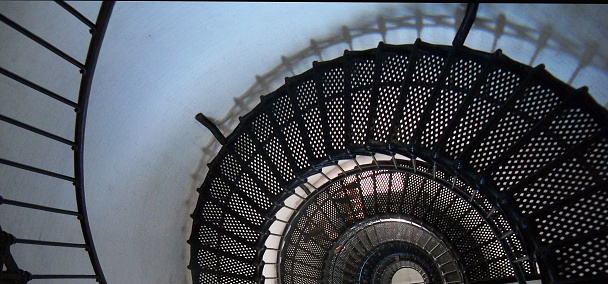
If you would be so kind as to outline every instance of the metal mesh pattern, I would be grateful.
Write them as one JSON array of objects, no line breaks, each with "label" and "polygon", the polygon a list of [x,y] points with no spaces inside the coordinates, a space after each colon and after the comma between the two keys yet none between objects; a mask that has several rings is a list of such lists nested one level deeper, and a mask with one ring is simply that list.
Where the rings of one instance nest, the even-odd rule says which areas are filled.
[{"label": "metal mesh pattern", "polygon": [[597,277],[608,271],[608,238],[605,236],[592,239],[592,240],[580,242],[567,247],[560,248],[555,251],[558,262],[557,268],[559,277],[563,279],[575,279],[579,278],[598,279]]},{"label": "metal mesh pattern", "polygon": [[539,235],[542,241],[550,244],[556,242],[562,241],[570,238],[579,237],[588,233],[606,228],[608,225],[608,192],[605,190],[593,194],[588,197],[581,199],[566,206],[559,211],[555,211],[547,215],[545,219],[541,220],[539,226]]},{"label": "metal mesh pattern", "polygon": [[325,118],[322,123],[326,128],[325,132],[326,140],[326,150],[331,153],[345,150],[345,105],[344,92],[345,84],[343,64],[340,60],[334,62],[327,62],[323,64],[316,64],[313,69],[318,93],[323,104],[321,104],[321,116]]},{"label": "metal mesh pattern", "polygon": [[[445,282],[463,282],[463,275],[459,273],[459,269],[456,257],[445,242],[437,235],[412,221],[395,218],[385,217],[356,225],[351,231],[336,241],[335,249],[329,254],[328,259],[329,266],[324,276],[327,283],[351,283],[358,280],[359,283],[388,283],[396,270],[390,271],[391,267],[410,263],[420,270],[422,275],[428,276],[427,283],[435,283],[439,280]],[[375,268],[365,264],[379,262]]]},{"label": "metal mesh pattern", "polygon": [[380,58],[378,58],[380,70],[379,71],[380,81],[373,91],[378,93],[378,104],[375,110],[374,126],[370,129],[372,133],[368,135],[374,140],[386,143],[391,136],[390,132],[392,128],[396,114],[398,102],[403,97],[402,88],[407,77],[407,70],[409,62],[409,56],[402,53],[410,51],[408,50],[392,50],[385,47],[385,51],[379,54]]},{"label": "metal mesh pattern", "polygon": [[470,60],[461,59],[451,65],[448,75],[440,92],[439,97],[434,107],[431,111],[431,115],[430,120],[427,124],[422,135],[422,144],[426,147],[433,148],[437,142],[438,137],[443,133],[443,130],[451,120],[457,109],[462,104],[464,99],[468,94],[469,89],[473,86],[473,83],[477,81],[477,77],[481,71],[481,64]]},{"label": "metal mesh pattern", "polygon": [[[557,104],[558,100],[551,91],[544,89],[538,86],[525,89],[523,98],[518,98],[514,106],[503,111],[504,114],[497,124],[493,129],[489,134],[474,151],[470,161],[474,169],[480,172],[488,166],[509,148],[510,145],[514,144],[527,133],[531,130],[535,122],[539,120],[542,115],[548,113]],[[516,178],[521,179],[521,176]]]},{"label": "metal mesh pattern", "polygon": [[[575,282],[608,280],[605,256],[608,213],[606,189],[608,185],[608,115],[584,90],[574,90],[542,69],[525,66],[502,55],[419,42],[414,45],[397,46],[382,44],[377,49],[346,53],[344,57],[325,62],[316,62],[311,70],[286,80],[286,84],[262,99],[260,105],[244,117],[210,166],[209,174],[200,189],[190,240],[192,250],[190,267],[195,283],[275,283],[277,276],[284,283],[321,283],[324,275],[326,257],[336,249],[335,242],[355,225],[375,216],[395,215],[420,220],[441,234],[458,257],[467,281],[522,281],[541,278],[550,282],[568,281]],[[371,230],[342,248],[351,254],[351,264],[361,260],[353,251],[364,252],[374,247]],[[344,261],[334,269],[334,276],[349,280],[356,268]],[[350,172],[336,165],[345,160],[355,163]],[[310,184],[310,175],[317,175],[323,187]],[[281,243],[282,247],[268,247],[269,236]],[[371,156],[371,160],[359,165],[356,157]],[[342,173],[329,177],[325,174],[333,169]],[[376,160],[375,153],[389,155],[383,160]],[[387,227],[387,235],[402,233]],[[276,257],[277,264],[265,263]]]},{"label": "metal mesh pattern", "polygon": [[429,100],[434,91],[438,93],[439,86],[436,86],[445,62],[445,53],[438,55],[428,53],[422,49],[417,52],[415,56],[415,63],[411,81],[407,89],[406,94],[405,102],[401,111],[403,115],[400,121],[398,130],[396,131],[397,140],[406,143],[412,138],[413,132],[423,115]]},{"label": "metal mesh pattern", "polygon": [[[445,235],[447,242],[453,241],[457,252],[462,252],[463,265],[474,267],[482,263],[489,266],[497,256],[507,258],[502,246],[495,232],[486,222],[483,214],[471,207],[469,201],[457,195],[455,191],[424,175],[385,169],[371,170],[347,175],[321,189],[298,211],[298,215],[290,221],[291,227],[287,234],[283,249],[282,275],[285,283],[297,283],[292,276],[305,275],[319,275],[315,280],[319,283],[327,277],[327,267],[323,265],[341,249],[352,254],[335,261],[331,270],[332,283],[344,283],[356,278],[361,268],[358,263],[364,259],[366,255],[392,238],[399,238],[407,242],[418,243],[422,249],[426,249],[440,257],[448,248],[442,250],[435,248],[438,244],[405,229],[387,228],[380,226],[358,232],[360,236],[342,244],[337,240],[341,235],[353,233],[349,231],[360,222],[378,216],[388,216],[393,213],[402,216],[410,216],[429,224],[429,228],[435,228]],[[510,265],[498,267],[494,273],[502,278],[514,276]],[[419,173],[431,174],[431,168],[421,164],[417,166]],[[467,275],[471,279],[484,279],[488,276],[484,273],[480,275]],[[299,255],[306,256],[298,262],[286,261]],[[481,203],[486,199],[479,195],[474,203]],[[450,262],[456,262],[456,257],[445,263]]]},{"label": "metal mesh pattern", "polygon": [[452,159],[459,157],[463,150],[487,123],[489,119],[493,117],[498,109],[513,92],[518,85],[520,78],[513,73],[505,70],[497,68],[491,72],[481,85],[479,93],[471,94],[474,98],[472,102],[466,106],[466,110],[458,123],[459,127],[455,128],[453,133],[447,141],[446,151]]},{"label": "metal mesh pattern", "polygon": [[371,105],[372,83],[374,81],[375,61],[372,56],[368,57],[364,54],[360,56],[353,55],[351,60],[347,61],[348,66],[346,66],[345,75],[346,90],[350,93],[349,99],[350,105],[350,112],[349,119],[350,125],[346,125],[350,133],[350,142],[361,145],[365,144]]}]

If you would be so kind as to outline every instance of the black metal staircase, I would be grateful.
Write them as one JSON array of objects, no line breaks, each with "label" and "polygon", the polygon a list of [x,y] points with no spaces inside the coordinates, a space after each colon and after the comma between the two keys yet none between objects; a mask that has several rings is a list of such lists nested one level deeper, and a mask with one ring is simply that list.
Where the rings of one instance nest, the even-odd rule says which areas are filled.
[{"label": "black metal staircase", "polygon": [[[597,283],[608,280],[606,252],[608,209],[608,112],[593,100],[585,88],[576,90],[548,74],[541,66],[534,68],[520,64],[498,52],[490,54],[459,46],[438,46],[419,41],[412,45],[380,44],[376,49],[345,52],[344,56],[330,61],[316,62],[311,70],[287,79],[285,85],[265,96],[226,139],[217,131],[224,147],[209,165],[209,172],[202,186],[193,218],[190,267],[194,283],[378,283],[398,267],[417,267],[424,275],[444,282],[497,283],[542,279],[546,283]],[[429,232],[426,239],[409,235],[413,227]],[[379,233],[373,222],[390,226]],[[392,219],[410,221],[390,225]],[[375,263],[362,262],[367,256]]]}]

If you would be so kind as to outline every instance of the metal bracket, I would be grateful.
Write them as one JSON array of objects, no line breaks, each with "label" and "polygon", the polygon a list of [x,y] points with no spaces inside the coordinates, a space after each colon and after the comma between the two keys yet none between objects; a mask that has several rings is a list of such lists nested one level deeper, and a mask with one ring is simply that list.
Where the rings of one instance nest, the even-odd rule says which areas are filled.
[{"label": "metal bracket", "polygon": [[221,145],[225,145],[227,141],[227,140],[224,135],[223,135],[219,129],[211,120],[201,113],[198,113],[195,117],[195,119],[205,126],[215,137]]}]

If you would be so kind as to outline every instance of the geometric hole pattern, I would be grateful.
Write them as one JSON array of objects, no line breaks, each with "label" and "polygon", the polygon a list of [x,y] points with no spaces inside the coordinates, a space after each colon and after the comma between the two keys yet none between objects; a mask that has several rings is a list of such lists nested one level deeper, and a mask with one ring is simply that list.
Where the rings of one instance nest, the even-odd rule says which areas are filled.
[{"label": "geometric hole pattern", "polygon": [[[457,49],[420,42],[415,45],[382,45],[377,49],[347,53],[341,58],[314,64],[313,69],[288,79],[286,85],[263,97],[259,106],[243,117],[242,126],[236,128],[212,163],[193,214],[193,227],[190,239],[192,280],[196,283],[264,283],[280,271],[281,283],[319,283],[326,275],[326,257],[347,250],[350,260],[335,262],[333,276],[347,280],[359,270],[373,276],[372,270],[351,265],[362,261],[358,253],[395,248],[417,252],[401,254],[396,266],[406,263],[424,263],[424,252],[447,261],[433,270],[459,274],[467,281],[524,281],[538,278],[573,282],[608,280],[607,256],[608,196],[605,186],[608,181],[608,114],[588,94],[574,89],[542,70],[523,65],[499,53],[494,55],[462,47]],[[336,247],[338,238],[359,224],[379,216],[390,216],[426,226],[443,240],[422,239],[421,235],[405,236],[391,226],[371,226],[369,230],[361,230],[343,247]],[[391,235],[407,241],[380,247]],[[390,262],[383,264],[387,271],[396,271]],[[453,258],[432,254],[450,251]]]}]

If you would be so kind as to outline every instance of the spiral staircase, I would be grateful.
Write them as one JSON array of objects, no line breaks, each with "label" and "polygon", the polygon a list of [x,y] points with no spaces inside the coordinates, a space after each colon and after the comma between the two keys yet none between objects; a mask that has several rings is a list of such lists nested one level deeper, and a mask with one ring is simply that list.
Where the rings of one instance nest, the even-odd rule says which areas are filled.
[{"label": "spiral staircase", "polygon": [[286,80],[284,85],[261,99],[261,103],[240,119],[240,125],[226,138],[202,113],[196,116],[224,145],[209,166],[209,172],[199,191],[190,240],[192,280],[197,283],[387,283],[400,269],[416,269],[426,283],[521,283],[539,279],[546,283],[605,283],[608,279],[608,190],[608,113],[590,97],[586,88],[574,89],[549,74],[541,65],[533,68],[514,61],[498,51],[490,54],[462,46],[475,12],[470,8],[452,46],[433,45],[419,40],[410,45],[379,44],[375,49],[345,52],[339,59],[314,63],[312,69]]},{"label": "spiral staircase", "polygon": [[[204,114],[196,115],[223,146],[216,158],[209,164],[209,173],[199,191],[190,240],[192,281],[201,283],[390,283],[402,270],[415,271],[423,283],[504,283],[540,280],[544,283],[605,283],[608,279],[608,191],[608,113],[589,96],[586,87],[576,90],[547,73],[542,65],[533,68],[512,60],[498,51],[492,54],[466,48],[463,43],[475,17],[476,5],[470,5],[452,46],[435,45],[418,40],[410,45],[379,44],[375,49],[345,52],[341,58],[315,63],[309,71],[287,79],[283,86],[265,96],[257,107],[240,119],[241,123],[227,138]],[[2,114],[2,122],[73,150],[73,171],[66,175],[54,168],[42,168],[1,157],[3,167],[65,181],[74,190],[75,208],[53,207],[0,196],[0,206],[58,216],[76,217],[83,241],[29,239],[0,228],[0,283],[95,281],[106,284],[90,230],[84,195],[83,152],[86,115],[91,83],[104,34],[114,2],[102,2],[95,24],[62,0],[59,6],[77,19],[91,34],[85,59],[82,63],[2,14],[0,21],[80,70],[78,100],[72,101],[4,67],[0,69],[3,76],[69,107],[69,113],[75,110],[73,140]],[[77,259],[78,253],[85,253],[87,272],[30,273],[26,261],[12,257],[15,248],[72,248],[75,252],[56,254],[57,259]]]}]

